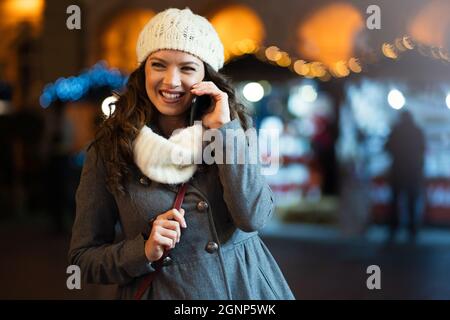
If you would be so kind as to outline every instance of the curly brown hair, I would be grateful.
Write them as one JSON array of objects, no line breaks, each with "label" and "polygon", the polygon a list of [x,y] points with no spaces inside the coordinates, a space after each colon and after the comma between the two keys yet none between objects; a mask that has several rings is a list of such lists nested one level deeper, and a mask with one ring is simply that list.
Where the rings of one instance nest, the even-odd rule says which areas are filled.
[{"label": "curly brown hair", "polygon": [[[96,133],[93,145],[97,154],[104,162],[107,174],[107,188],[112,192],[116,191],[123,195],[128,193],[125,182],[130,173],[130,168],[134,166],[133,153],[133,142],[143,126],[150,123],[154,123],[158,116],[159,112],[149,98],[146,91],[145,80],[145,60],[137,69],[130,74],[124,93],[120,95],[115,104],[115,111],[111,116],[103,121]],[[215,83],[217,87],[228,95],[231,120],[238,118],[243,129],[246,130],[250,127],[249,118],[245,106],[238,101],[230,79],[226,76],[216,71],[205,62],[205,76],[204,81],[211,81]]]}]

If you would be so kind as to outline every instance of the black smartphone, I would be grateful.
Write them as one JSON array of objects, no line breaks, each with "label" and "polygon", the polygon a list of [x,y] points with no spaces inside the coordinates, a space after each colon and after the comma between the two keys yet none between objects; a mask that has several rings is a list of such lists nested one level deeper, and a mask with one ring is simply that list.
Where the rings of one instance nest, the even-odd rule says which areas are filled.
[{"label": "black smartphone", "polygon": [[195,101],[192,104],[190,111],[190,126],[194,125],[194,121],[200,121],[203,115],[206,111],[211,105],[211,98],[210,96],[205,94],[205,95],[195,97]]}]

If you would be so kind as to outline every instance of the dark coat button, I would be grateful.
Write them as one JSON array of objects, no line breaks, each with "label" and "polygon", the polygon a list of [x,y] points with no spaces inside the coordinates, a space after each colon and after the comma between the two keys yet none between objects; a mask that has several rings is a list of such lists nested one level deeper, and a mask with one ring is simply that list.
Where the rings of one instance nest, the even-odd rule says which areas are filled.
[{"label": "dark coat button", "polygon": [[208,203],[204,201],[200,201],[199,203],[198,201],[197,208],[198,210],[202,212],[207,210],[208,208]]},{"label": "dark coat button", "polygon": [[208,242],[205,248],[206,251],[211,254],[217,251],[218,249],[218,244],[215,242]]},{"label": "dark coat button", "polygon": [[168,256],[164,258],[162,262],[163,267],[164,266],[168,266],[172,264],[172,258],[169,256]]},{"label": "dark coat button", "polygon": [[149,183],[148,178],[143,176],[144,177],[139,178],[141,179],[139,180],[142,185],[148,185]]}]

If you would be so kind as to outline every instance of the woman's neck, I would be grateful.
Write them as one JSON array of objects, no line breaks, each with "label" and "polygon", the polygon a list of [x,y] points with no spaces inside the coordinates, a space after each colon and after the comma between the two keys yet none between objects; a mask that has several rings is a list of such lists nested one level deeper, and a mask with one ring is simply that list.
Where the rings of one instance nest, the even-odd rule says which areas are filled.
[{"label": "woman's neck", "polygon": [[160,114],[158,118],[158,126],[160,129],[162,134],[167,138],[171,136],[174,130],[186,127],[188,125],[187,120],[187,119],[184,115],[180,116],[165,116]]}]

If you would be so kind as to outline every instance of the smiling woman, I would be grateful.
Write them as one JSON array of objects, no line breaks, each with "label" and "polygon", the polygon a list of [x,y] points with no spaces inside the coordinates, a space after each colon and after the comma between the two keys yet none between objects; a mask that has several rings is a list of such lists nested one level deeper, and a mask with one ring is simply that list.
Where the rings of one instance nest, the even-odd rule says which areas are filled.
[{"label": "smiling woman", "polygon": [[[188,9],[169,9],[158,14],[148,22],[140,34],[137,44],[138,68],[130,75],[125,92],[118,99],[114,113],[103,123],[94,141],[89,147],[76,197],[77,207],[69,255],[70,263],[80,266],[81,273],[88,282],[119,284],[118,296],[124,299],[135,298],[156,299],[290,299],[294,298],[276,262],[258,235],[258,230],[262,228],[273,214],[274,206],[272,191],[262,176],[259,163],[225,164],[217,162],[210,165],[193,163],[178,165],[171,161],[170,153],[174,150],[190,155],[202,152],[202,130],[215,129],[226,138],[228,134],[246,139],[243,129],[248,129],[251,123],[243,105],[236,100],[234,89],[228,79],[219,73],[224,63],[223,46],[215,30],[205,18],[194,14]],[[120,223],[125,240],[114,243],[116,223]],[[243,151],[248,155],[250,147],[244,142]],[[192,123],[193,113],[199,122]]]},{"label": "smiling woman", "polygon": [[[190,90],[192,86],[202,81],[205,75],[205,69],[201,60],[194,56],[181,51],[167,50],[162,50],[151,54],[147,60],[145,69],[146,75],[146,90],[150,100],[152,101],[156,108],[161,114],[160,121],[165,121],[167,117],[180,116],[186,119],[186,112],[190,105],[194,96]],[[159,123],[162,128],[164,124]]]}]

